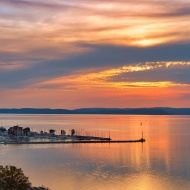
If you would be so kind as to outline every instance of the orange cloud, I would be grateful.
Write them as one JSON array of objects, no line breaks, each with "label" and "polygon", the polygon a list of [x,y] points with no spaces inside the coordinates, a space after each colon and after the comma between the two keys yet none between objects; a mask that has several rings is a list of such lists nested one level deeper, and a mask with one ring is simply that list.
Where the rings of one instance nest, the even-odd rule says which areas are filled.
[{"label": "orange cloud", "polygon": [[[0,26],[1,30],[0,39],[4,45],[0,47],[1,51],[17,52],[26,53],[32,56],[35,50],[35,56],[40,58],[57,57],[66,52],[74,53],[79,51],[78,43],[107,44],[133,46],[152,46],[158,44],[162,44],[178,42],[188,42],[190,30],[188,27],[190,16],[188,9],[190,6],[189,2],[183,2],[179,1],[171,2],[156,1],[152,2],[144,1],[123,1],[111,2],[93,1],[89,2],[85,1],[74,1],[70,2],[66,1],[54,1],[54,3],[48,1],[44,2],[34,1],[19,1],[16,3],[12,1],[1,1],[2,7],[7,6],[4,10],[3,17],[0,21]],[[41,55],[36,52],[42,49],[46,50],[48,48],[57,50],[47,53],[40,51]],[[23,12],[23,8],[25,8],[27,12]]]},{"label": "orange cloud", "polygon": [[152,70],[172,68],[185,67],[189,68],[190,63],[188,62],[159,62],[155,63],[151,62],[147,62],[149,63],[125,66],[117,68],[107,70],[95,73],[90,73],[79,75],[76,74],[64,77],[57,78],[37,84],[37,86],[43,86],[48,88],[49,85],[49,87],[58,86],[60,89],[62,85],[65,89],[66,87],[71,88],[71,87],[79,89],[98,88],[114,88],[118,89],[119,88],[123,89],[134,88],[154,88],[160,87],[158,88],[175,87],[186,87],[190,86],[189,84],[178,83],[171,81],[130,81],[130,79],[124,82],[121,78],[120,81],[111,81],[110,78],[121,75],[121,74],[126,73],[140,72]]}]

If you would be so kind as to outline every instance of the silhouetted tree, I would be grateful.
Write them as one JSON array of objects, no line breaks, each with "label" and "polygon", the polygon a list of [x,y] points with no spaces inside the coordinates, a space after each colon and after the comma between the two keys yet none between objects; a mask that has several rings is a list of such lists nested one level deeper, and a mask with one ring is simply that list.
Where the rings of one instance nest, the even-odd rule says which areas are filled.
[{"label": "silhouetted tree", "polygon": [[54,129],[50,129],[49,132],[50,134],[54,134],[55,132],[55,130]]},{"label": "silhouetted tree", "polygon": [[0,132],[5,132],[6,130],[6,128],[2,127],[0,127]]},{"label": "silhouetted tree", "polygon": [[75,130],[73,129],[71,129],[71,135],[73,136],[75,134]]},{"label": "silhouetted tree", "polygon": [[65,130],[61,130],[61,135],[66,135],[66,131]]},{"label": "silhouetted tree", "polygon": [[28,127],[26,128],[24,128],[23,131],[24,135],[28,135],[29,131],[30,133],[30,128]]},{"label": "silhouetted tree", "polygon": [[8,134],[11,135],[15,134],[14,133],[13,127],[10,127],[8,130]]},{"label": "silhouetted tree", "polygon": [[29,178],[25,176],[23,172],[19,167],[19,169],[14,166],[4,166],[6,167],[0,166],[0,189],[5,190],[27,190],[31,185],[31,184],[28,179]]}]

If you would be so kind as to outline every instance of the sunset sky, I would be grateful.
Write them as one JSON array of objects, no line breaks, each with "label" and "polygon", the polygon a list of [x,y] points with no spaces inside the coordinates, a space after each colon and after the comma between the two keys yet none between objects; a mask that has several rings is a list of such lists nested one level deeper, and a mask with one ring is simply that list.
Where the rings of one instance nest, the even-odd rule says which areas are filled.
[{"label": "sunset sky", "polygon": [[19,108],[23,107],[44,108],[63,108],[70,109],[84,107],[127,107],[190,107],[190,0],[116,0],[110,1],[104,0],[0,0],[0,108]]}]

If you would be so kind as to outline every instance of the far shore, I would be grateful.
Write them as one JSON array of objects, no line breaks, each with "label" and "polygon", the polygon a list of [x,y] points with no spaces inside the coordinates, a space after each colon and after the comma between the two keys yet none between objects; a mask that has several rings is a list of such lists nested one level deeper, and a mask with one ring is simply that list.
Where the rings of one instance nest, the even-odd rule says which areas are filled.
[{"label": "far shore", "polygon": [[70,110],[66,109],[60,109],[40,108],[0,108],[0,114],[100,114],[127,115],[190,115],[190,108],[177,108],[159,107],[155,107],[151,108],[83,108]]}]

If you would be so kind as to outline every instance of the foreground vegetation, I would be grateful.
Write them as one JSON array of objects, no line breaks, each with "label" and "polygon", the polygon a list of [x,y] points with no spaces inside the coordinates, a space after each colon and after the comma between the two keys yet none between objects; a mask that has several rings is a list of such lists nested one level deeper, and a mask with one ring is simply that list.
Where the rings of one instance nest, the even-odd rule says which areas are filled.
[{"label": "foreground vegetation", "polygon": [[30,181],[29,183],[29,178],[25,176],[22,170],[23,169],[17,168],[14,166],[6,166],[4,167],[0,165],[0,190],[27,190],[31,185]]}]

